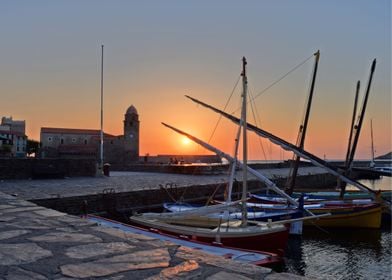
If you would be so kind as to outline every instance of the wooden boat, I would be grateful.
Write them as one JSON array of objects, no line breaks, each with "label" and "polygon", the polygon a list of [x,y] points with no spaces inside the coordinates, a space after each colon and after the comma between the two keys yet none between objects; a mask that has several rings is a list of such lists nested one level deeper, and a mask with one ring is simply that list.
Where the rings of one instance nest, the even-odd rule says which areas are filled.
[{"label": "wooden boat", "polygon": [[[241,132],[243,129],[243,167],[243,177],[241,213],[241,221],[235,221],[229,220],[226,222],[219,218],[212,217],[205,211],[211,211],[217,213],[217,209],[223,206],[213,206],[201,207],[195,210],[172,214],[168,213],[157,214],[149,213],[134,216],[130,217],[130,222],[135,225],[149,229],[155,229],[173,236],[182,236],[190,239],[208,243],[217,246],[228,246],[238,248],[272,251],[283,254],[287,244],[288,238],[288,231],[286,227],[281,224],[261,223],[248,220],[248,215],[246,206],[247,182],[247,141],[246,116],[247,90],[246,59],[243,57],[242,74],[241,72],[243,86],[241,118],[243,120],[238,128],[236,143],[238,143]],[[233,206],[230,200],[223,208],[227,208]],[[235,155],[238,149],[238,145],[236,145]]]},{"label": "wooden boat", "polygon": [[369,204],[347,204],[328,206],[328,205],[317,207],[317,208],[313,205],[307,205],[314,207],[309,207],[313,213],[321,214],[327,212],[331,213],[331,216],[323,217],[318,220],[310,221],[304,221],[304,225],[317,225],[322,227],[345,228],[372,228],[376,229],[381,227],[381,222],[382,208],[380,204],[376,203],[371,203]]},{"label": "wooden boat", "polygon": [[[257,207],[252,207],[252,205],[247,203],[247,218],[248,220],[264,222],[273,221],[271,222],[282,221],[287,221],[286,226],[290,228],[289,233],[292,234],[301,234],[302,230],[300,226],[301,221],[291,222],[291,220],[295,220],[304,216],[303,210],[295,208],[294,207],[289,209],[283,208],[267,208],[261,209]],[[203,206],[199,205],[193,205],[186,203],[164,203],[164,208],[171,212],[179,212],[193,210],[197,209]],[[221,220],[242,220],[242,212],[238,211],[225,212],[227,213],[207,215],[210,219]],[[217,201],[212,201],[219,204],[223,204],[225,202]]]},{"label": "wooden boat", "polygon": [[[272,208],[268,209],[264,209],[264,211],[260,211],[260,209],[254,207],[250,204],[247,203],[248,213],[248,219],[252,220],[268,222],[268,220],[275,221],[293,219],[298,218],[303,216],[303,211],[294,208],[288,209],[274,209]],[[199,205],[192,205],[185,203],[164,203],[164,208],[171,212],[179,212],[193,210],[197,209],[203,206]],[[238,211],[233,211],[228,213],[208,215],[211,217],[234,220],[242,220],[242,213]],[[219,202],[220,205],[224,202]]]},{"label": "wooden boat", "polygon": [[[304,221],[304,225],[310,226],[311,225],[316,225],[324,227],[357,228],[380,228],[381,224],[382,207],[379,203],[375,203],[367,199],[363,200],[357,200],[355,204],[355,200],[349,201],[341,201],[337,200],[333,201],[321,201],[304,204],[304,208],[313,212],[311,213],[318,214],[331,213],[331,216],[321,217],[320,219],[312,221]],[[252,195],[252,199],[253,203],[248,203],[248,204],[261,209],[272,208],[278,208],[276,209],[286,208],[291,209],[281,199],[278,203],[276,196],[270,199],[275,202],[271,204],[266,203],[267,198],[269,197]],[[259,202],[255,202],[257,198],[261,198]]]},{"label": "wooden boat", "polygon": [[[303,194],[303,200],[304,205],[315,204],[321,203],[330,205],[353,204],[368,204],[374,202],[374,200],[370,198],[365,198],[349,199],[341,200],[337,197],[332,199],[324,198],[321,196],[315,196]],[[249,194],[249,202],[269,204],[280,204],[287,205],[288,203],[287,199],[274,195],[263,195]]]},{"label": "wooden boat", "polygon": [[[267,223],[260,223],[249,221],[246,226],[242,226],[241,221],[230,221],[226,223],[222,223],[216,227],[204,226],[192,226],[197,222],[192,222],[192,225],[177,225],[156,217],[150,217],[142,214],[130,217],[130,223],[137,226],[150,230],[158,231],[173,236],[206,243],[212,246],[240,248],[258,251],[267,251],[283,255],[288,242],[288,229],[283,225],[270,225]],[[202,216],[194,216],[201,220]],[[187,220],[192,221],[192,219]]]},{"label": "wooden boat", "polygon": [[166,241],[182,246],[214,255],[237,261],[241,263],[247,263],[267,267],[273,267],[283,262],[283,259],[276,254],[268,252],[257,251],[226,247],[212,246],[206,243],[181,237],[174,237],[159,231],[151,230],[130,225],[92,215],[88,215],[87,218],[103,226],[114,228],[135,234],[139,234],[154,238],[159,240]]},{"label": "wooden boat", "polygon": [[[303,193],[307,198],[311,199],[330,200],[335,200],[339,199],[340,193],[337,191],[320,191],[318,192],[306,192],[308,193],[295,192],[293,193],[293,197],[300,197]],[[356,191],[346,191],[344,195],[344,200],[370,199],[372,198],[372,195],[368,193]],[[384,191],[380,191],[381,198],[391,200],[392,196],[392,191],[382,190]]]}]

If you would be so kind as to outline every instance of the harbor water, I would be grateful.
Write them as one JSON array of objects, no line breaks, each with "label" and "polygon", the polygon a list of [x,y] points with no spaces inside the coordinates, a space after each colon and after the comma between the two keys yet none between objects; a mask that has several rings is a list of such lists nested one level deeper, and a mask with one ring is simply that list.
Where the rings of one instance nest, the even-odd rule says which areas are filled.
[{"label": "harbor water", "polygon": [[[304,233],[302,237],[294,237],[290,239],[283,270],[295,274],[324,279],[392,279],[392,256],[391,251],[392,240],[391,225],[388,224],[379,229],[332,230],[323,228],[305,228]],[[361,180],[362,183],[375,190],[392,190],[392,177],[382,177],[381,179],[375,180]]]}]

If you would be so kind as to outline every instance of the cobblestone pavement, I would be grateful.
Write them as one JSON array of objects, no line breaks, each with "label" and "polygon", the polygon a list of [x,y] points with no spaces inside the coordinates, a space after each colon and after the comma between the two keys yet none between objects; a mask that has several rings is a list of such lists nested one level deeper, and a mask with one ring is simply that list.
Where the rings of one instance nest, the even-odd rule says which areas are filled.
[{"label": "cobblestone pavement", "polygon": [[90,221],[53,210],[40,207],[34,204],[0,192],[0,279],[9,280],[20,279],[34,279],[39,280],[54,279],[58,280],[75,279],[107,279],[111,280],[132,279],[192,279],[227,280],[264,279],[269,280],[292,279],[305,279],[301,277],[285,273],[273,273],[270,269],[247,264],[241,264],[237,262],[195,251],[167,242],[160,241],[141,235],[122,232],[115,229],[101,227]]},{"label": "cobblestone pavement", "polygon": [[[78,196],[102,193],[105,188],[113,188],[117,193],[145,189],[158,189],[160,184],[173,183],[179,186],[201,185],[227,182],[228,175],[189,175],[162,173],[140,172],[111,172],[110,177],[84,177],[60,179],[30,180],[0,180],[0,191],[12,195],[28,200],[56,197]],[[282,168],[278,169],[261,169],[262,174],[272,179],[287,177],[288,172],[288,168]],[[312,174],[322,174],[326,173],[323,169],[316,167],[300,167],[298,176]],[[242,172],[237,172],[237,179],[241,181]],[[250,179],[254,178],[249,174]]]}]

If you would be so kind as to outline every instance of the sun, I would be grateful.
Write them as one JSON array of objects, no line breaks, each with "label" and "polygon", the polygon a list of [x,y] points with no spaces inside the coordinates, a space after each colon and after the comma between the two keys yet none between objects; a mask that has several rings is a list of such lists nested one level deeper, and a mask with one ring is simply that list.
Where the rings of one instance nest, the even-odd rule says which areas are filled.
[{"label": "sun", "polygon": [[192,141],[188,138],[184,136],[185,137],[182,137],[181,141],[183,145],[189,145],[191,142]]}]

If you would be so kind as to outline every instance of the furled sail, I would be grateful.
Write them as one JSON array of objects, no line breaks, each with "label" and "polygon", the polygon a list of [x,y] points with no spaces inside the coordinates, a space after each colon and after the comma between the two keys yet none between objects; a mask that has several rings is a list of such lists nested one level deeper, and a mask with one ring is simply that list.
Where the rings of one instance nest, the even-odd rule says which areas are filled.
[{"label": "furled sail", "polygon": [[[189,134],[171,126],[167,124],[163,123],[161,123],[165,126],[177,132],[178,133],[183,135],[207,149],[214,152],[221,157],[226,159],[232,163],[235,159],[231,156],[203,141]],[[260,180],[266,184],[267,188],[271,189],[277,193],[284,197],[292,204],[298,206],[299,204],[298,202],[288,195],[278,187],[268,178],[248,166],[246,166],[247,169],[249,173],[250,173]],[[240,161],[236,162],[243,168],[244,168],[244,166]],[[310,213],[308,213],[312,215],[314,214]]]},{"label": "furled sail", "polygon": [[241,200],[237,200],[239,201],[234,201],[229,203],[216,205],[211,205],[207,206],[199,207],[195,209],[184,211],[175,212],[155,213],[144,213],[143,216],[146,217],[181,217],[179,216],[184,217],[198,215],[207,215],[212,213],[216,213],[226,211],[238,211],[239,205],[241,202]]}]

